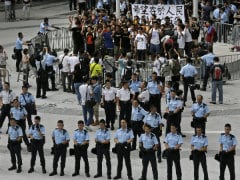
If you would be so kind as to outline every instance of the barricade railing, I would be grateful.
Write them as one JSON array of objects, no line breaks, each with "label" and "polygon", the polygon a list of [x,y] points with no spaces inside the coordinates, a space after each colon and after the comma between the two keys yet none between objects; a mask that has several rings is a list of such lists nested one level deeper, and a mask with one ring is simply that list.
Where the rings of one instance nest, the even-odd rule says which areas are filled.
[{"label": "barricade railing", "polygon": [[240,25],[235,25],[233,28],[232,32],[231,43],[232,44],[235,46],[240,46]]},{"label": "barricade railing", "polygon": [[[217,33],[218,38],[218,42],[220,42],[228,44],[232,44],[232,33],[231,33],[233,30],[233,24],[229,24],[225,23],[215,22],[214,25],[215,29]],[[238,37],[237,37],[238,39],[240,38]]]}]

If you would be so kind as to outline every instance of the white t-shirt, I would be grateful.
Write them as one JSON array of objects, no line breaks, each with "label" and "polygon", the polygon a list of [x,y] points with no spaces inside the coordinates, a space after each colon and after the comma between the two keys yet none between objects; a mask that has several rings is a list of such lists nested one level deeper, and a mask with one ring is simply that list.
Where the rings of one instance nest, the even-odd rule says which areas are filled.
[{"label": "white t-shirt", "polygon": [[135,38],[135,41],[137,41],[137,49],[140,50],[146,50],[147,39],[146,38],[144,34],[137,34]]},{"label": "white t-shirt", "polygon": [[5,6],[10,6],[12,4],[11,1],[12,0],[5,0]]},{"label": "white t-shirt", "polygon": [[75,65],[79,63],[79,58],[76,56],[70,56],[68,59],[68,63],[70,66],[70,72],[72,73],[74,70]]},{"label": "white t-shirt", "polygon": [[178,38],[177,43],[178,41],[179,47],[180,49],[184,49],[185,47],[185,33],[186,32],[182,31],[182,35],[179,31],[178,34]]},{"label": "white t-shirt", "polygon": [[86,101],[86,100],[90,100],[90,94],[92,94],[93,93],[92,88],[90,85],[86,84],[82,84],[81,86],[80,84],[79,90],[81,97],[81,105],[85,105]]},{"label": "white t-shirt", "polygon": [[68,63],[69,61],[69,56],[68,55],[64,56],[64,54],[63,54],[59,56],[60,64],[62,61],[63,67],[61,70],[63,72],[70,72],[70,67]]},{"label": "white t-shirt", "polygon": [[192,42],[192,36],[189,30],[189,29],[184,28],[186,29],[184,29],[185,35],[185,42]]},{"label": "white t-shirt", "polygon": [[150,43],[155,45],[159,45],[160,44],[159,31],[160,30],[152,28],[150,31],[151,37]]}]

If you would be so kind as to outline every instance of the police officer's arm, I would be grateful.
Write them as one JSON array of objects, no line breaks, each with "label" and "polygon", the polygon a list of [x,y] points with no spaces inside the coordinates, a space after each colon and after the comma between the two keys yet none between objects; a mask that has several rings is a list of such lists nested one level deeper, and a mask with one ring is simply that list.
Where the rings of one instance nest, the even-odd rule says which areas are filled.
[{"label": "police officer's arm", "polygon": [[206,113],[205,113],[203,117],[206,118],[210,115],[210,112],[208,106],[205,106]]},{"label": "police officer's arm", "polygon": [[66,136],[65,141],[62,142],[62,144],[68,144],[70,140],[70,138],[68,132],[66,132],[65,135]]},{"label": "police officer's arm", "polygon": [[19,141],[21,141],[23,136],[23,132],[21,127],[19,127],[17,131],[18,131],[18,136],[17,141],[21,142]]},{"label": "police officer's arm", "polygon": [[177,145],[176,144],[175,149],[180,149],[181,145],[183,144],[183,140],[181,135],[180,134]]},{"label": "police officer's arm", "polygon": [[126,141],[128,142],[126,143],[130,143],[133,142],[134,134],[133,136],[133,131],[131,129],[128,133],[130,134],[130,139]]},{"label": "police officer's arm", "polygon": [[53,144],[56,144],[55,139],[55,135],[53,130],[52,134],[52,138]]},{"label": "police officer's arm", "polygon": [[165,149],[169,149],[169,146],[167,142],[165,140],[164,143]]},{"label": "police officer's arm", "polygon": [[84,145],[89,144],[89,136],[88,132],[86,132],[85,139],[82,144]]},{"label": "police officer's arm", "polygon": [[110,142],[110,132],[109,131],[105,132],[107,133],[107,136],[105,140],[101,142],[103,143],[101,144],[109,144]]},{"label": "police officer's arm", "polygon": [[232,137],[233,144],[229,150],[227,151],[230,152],[231,151],[235,151],[236,149],[237,142],[236,137]]}]

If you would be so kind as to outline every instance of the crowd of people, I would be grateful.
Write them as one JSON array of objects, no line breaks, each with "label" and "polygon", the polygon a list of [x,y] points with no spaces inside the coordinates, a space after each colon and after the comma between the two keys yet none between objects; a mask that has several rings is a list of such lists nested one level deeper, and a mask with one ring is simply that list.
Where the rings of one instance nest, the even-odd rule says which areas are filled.
[{"label": "crowd of people", "polygon": [[[199,43],[199,39],[202,28],[197,18],[186,16],[186,22],[178,19],[176,25],[171,22],[169,16],[159,20],[154,13],[151,18],[141,17],[131,17],[131,13],[128,12],[130,3],[126,3],[126,9],[121,6],[122,17],[118,20],[111,12],[112,4],[108,1],[103,1],[103,10],[86,10],[85,6],[91,8],[95,3],[99,6],[100,2],[88,1],[88,6],[84,0],[79,2],[79,15],[75,17],[69,16],[69,30],[72,31],[73,51],[66,49],[58,56],[54,50],[46,44],[35,45],[34,53],[30,55],[29,50],[23,46],[29,46],[31,42],[23,40],[23,33],[18,33],[14,54],[16,61],[16,72],[23,72],[23,81],[22,92],[18,97],[9,87],[9,83],[4,81],[5,75],[7,56],[2,45],[0,50],[1,84],[3,83],[3,88],[0,94],[1,109],[0,124],[1,128],[7,116],[9,120],[8,131],[9,138],[8,146],[11,156],[12,165],[8,170],[17,170],[17,174],[22,171],[21,145],[22,139],[31,153],[31,166],[28,173],[34,172],[36,153],[39,152],[40,159],[43,173],[46,173],[44,153],[45,133],[45,127],[40,123],[41,117],[35,116],[33,124],[30,115],[37,115],[35,97],[27,90],[31,86],[28,81],[29,73],[31,69],[36,76],[37,91],[36,98],[46,98],[47,91],[58,91],[55,75],[56,71],[54,64],[58,63],[57,68],[60,72],[63,92],[76,94],[77,102],[82,108],[83,120],[78,121],[73,137],[74,147],[71,151],[75,156],[75,170],[72,176],[79,175],[81,157],[85,163],[85,175],[90,178],[88,156],[89,132],[93,131],[91,126],[99,126],[95,138],[96,147],[91,150],[97,157],[98,163],[97,173],[94,178],[102,177],[102,165],[103,155],[105,156],[107,165],[107,178],[111,179],[110,132],[119,127],[116,131],[114,137],[115,145],[112,150],[117,156],[118,162],[116,175],[113,179],[120,179],[124,158],[126,163],[128,180],[132,180],[131,151],[137,150],[137,142],[139,142],[139,155],[142,159],[143,168],[140,180],[145,180],[147,176],[147,168],[150,160],[152,167],[154,180],[158,179],[157,162],[161,163],[163,157],[167,159],[167,179],[172,180],[172,166],[174,161],[178,180],[182,180],[182,174],[180,160],[180,150],[185,136],[182,132],[181,123],[183,110],[187,104],[191,105],[192,126],[195,133],[191,140],[191,158],[194,163],[194,180],[199,179],[198,171],[200,162],[203,168],[204,179],[209,180],[208,175],[206,157],[208,142],[206,131],[206,123],[210,113],[208,105],[204,103],[202,94],[195,96],[195,89],[201,88],[195,83],[198,73],[195,65],[199,60],[203,62],[205,71],[202,91],[206,91],[209,77],[212,81],[212,94],[210,103],[217,104],[216,91],[219,91],[219,104],[223,104],[223,76],[226,68],[219,63],[219,59],[213,52],[213,47],[216,40],[216,31],[213,24],[213,20],[222,22],[227,16],[229,24],[233,13],[237,13],[233,4],[227,1],[222,2],[222,6],[218,16],[215,9],[213,18],[209,17],[213,6],[220,7],[221,2],[201,2],[202,9],[201,13],[205,27],[204,36]],[[229,167],[231,180],[235,179],[234,157],[237,143],[236,137],[230,133],[232,125],[224,124],[225,132],[219,136],[219,153],[216,158],[220,161],[220,180],[224,180],[224,172],[227,165]],[[60,176],[64,176],[67,149],[69,145],[70,137],[62,120],[58,120],[57,127],[52,133],[53,145],[53,171],[48,175],[53,176],[57,174],[58,161],[61,156]],[[47,33],[52,26],[45,17],[38,34],[47,40]],[[136,62],[149,62],[152,69],[150,77],[142,78],[141,70],[148,67],[146,63],[140,65]],[[105,121],[99,117],[100,106],[105,112]],[[189,89],[191,93],[192,103],[187,102],[187,95]],[[113,64],[106,60],[106,55],[114,60]],[[160,141],[161,136],[164,144],[163,153]],[[166,3],[175,4],[180,1],[167,1]],[[120,84],[116,83],[117,75],[121,80]],[[165,139],[162,135],[162,131],[165,126]],[[180,88],[181,79],[183,83],[183,92]],[[106,71],[106,62],[111,70]],[[163,103],[167,104],[166,109],[162,109]],[[116,122],[117,110],[119,110],[119,117]],[[181,65],[180,59],[184,59],[184,65]],[[29,128],[26,132],[26,118]],[[118,68],[114,65],[117,61]],[[77,9],[75,3],[73,9]],[[167,73],[164,67],[168,67]]]}]

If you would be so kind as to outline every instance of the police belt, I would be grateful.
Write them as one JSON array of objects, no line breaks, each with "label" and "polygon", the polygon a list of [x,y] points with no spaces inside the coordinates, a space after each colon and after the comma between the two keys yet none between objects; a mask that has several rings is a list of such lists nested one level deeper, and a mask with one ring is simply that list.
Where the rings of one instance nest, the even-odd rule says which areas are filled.
[{"label": "police belt", "polygon": [[120,151],[118,152],[121,152],[121,150],[129,150],[130,152],[131,148],[131,144],[126,142],[122,143],[117,143],[116,145],[116,149]]},{"label": "police belt", "polygon": [[120,99],[120,103],[127,104],[131,102],[130,100],[125,101],[121,101]]},{"label": "police belt", "polygon": [[196,149],[191,152],[195,155],[205,155],[206,151],[200,151]]},{"label": "police belt", "polygon": [[61,144],[54,144],[54,148],[59,149],[63,148],[67,148],[69,146],[68,142],[67,144],[59,143]]},{"label": "police belt", "polygon": [[87,150],[89,146],[88,142],[87,144],[76,144],[75,143],[74,148],[83,150]]},{"label": "police belt", "polygon": [[31,139],[30,142],[33,143],[39,144],[44,143],[44,138],[42,139]]},{"label": "police belt", "polygon": [[104,103],[114,103],[114,100],[110,100],[108,101],[104,101]]},{"label": "police belt", "polygon": [[234,156],[236,153],[235,149],[234,151],[224,151],[220,152],[220,155],[223,156]]},{"label": "police belt", "polygon": [[203,122],[205,123],[207,120],[207,118],[203,117],[193,117],[193,121],[200,123],[204,123]]},{"label": "police belt", "polygon": [[9,145],[16,145],[21,144],[21,141],[15,140],[13,140],[9,139],[8,142]]},{"label": "police belt", "polygon": [[100,142],[96,142],[96,148],[105,149],[110,149],[110,143],[104,144]]},{"label": "police belt", "polygon": [[147,148],[142,148],[139,150],[143,152],[141,153],[147,154],[147,153],[151,154],[155,152],[156,151],[152,148],[146,149]]}]

